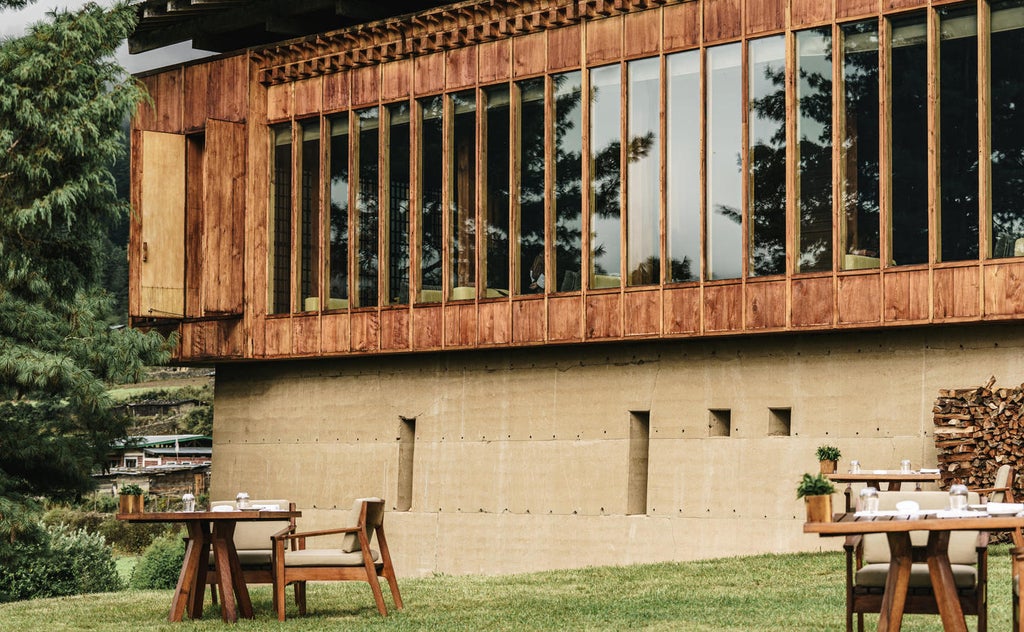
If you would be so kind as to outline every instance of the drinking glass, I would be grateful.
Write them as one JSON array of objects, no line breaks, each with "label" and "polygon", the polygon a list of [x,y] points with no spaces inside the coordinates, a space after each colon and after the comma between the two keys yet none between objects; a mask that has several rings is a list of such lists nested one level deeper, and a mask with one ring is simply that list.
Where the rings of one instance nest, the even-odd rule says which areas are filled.
[{"label": "drinking glass", "polygon": [[911,473],[911,461],[907,459],[901,460],[900,471],[903,474],[907,474]]},{"label": "drinking glass", "polygon": [[961,484],[955,484],[950,487],[950,509],[953,511],[963,511],[967,509],[968,501],[968,490],[966,486]]},{"label": "drinking glass", "polygon": [[182,496],[183,511],[187,512],[191,512],[195,511],[195,499],[194,495],[190,493],[187,493]]},{"label": "drinking glass", "polygon": [[858,460],[851,460],[850,465],[850,473],[857,474],[861,472],[861,466]]},{"label": "drinking glass", "polygon": [[873,487],[866,487],[860,491],[861,507],[861,511],[869,513],[876,513],[879,509],[879,503],[878,490]]}]

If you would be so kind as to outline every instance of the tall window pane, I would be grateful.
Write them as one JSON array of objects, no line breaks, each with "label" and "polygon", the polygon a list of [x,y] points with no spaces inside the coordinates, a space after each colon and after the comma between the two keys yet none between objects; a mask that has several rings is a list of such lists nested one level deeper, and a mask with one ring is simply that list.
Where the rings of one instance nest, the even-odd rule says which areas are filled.
[{"label": "tall window pane", "polygon": [[742,97],[741,44],[736,43],[707,48],[706,166],[707,180],[706,259],[708,280],[739,278],[742,272]]},{"label": "tall window pane", "polygon": [[518,210],[519,214],[518,259],[519,271],[515,289],[517,293],[535,293],[544,292],[547,286],[544,264],[545,233],[544,226],[545,176],[545,123],[544,78],[537,78],[518,82],[519,108],[518,132],[519,178]]},{"label": "tall window pane", "polygon": [[401,103],[388,106],[389,122],[388,163],[388,287],[386,297],[389,304],[405,304],[409,302],[409,222],[410,162],[410,120],[408,103]]},{"label": "tall window pane", "polygon": [[320,170],[320,125],[319,120],[301,123],[302,145],[300,157],[300,230],[297,238],[300,255],[300,281],[298,290],[299,310],[304,311],[315,311],[319,309],[319,246]]},{"label": "tall window pane", "polygon": [[631,61],[627,66],[628,78],[628,135],[629,141],[627,153],[627,284],[631,286],[660,283],[660,58]]},{"label": "tall window pane", "polygon": [[844,122],[842,151],[845,168],[842,195],[843,218],[842,237],[844,252],[842,266],[843,270],[874,268],[879,267],[879,216],[880,207],[879,186],[879,71],[877,20],[842,26],[843,40]]},{"label": "tall window pane", "polygon": [[357,232],[358,254],[357,263],[358,285],[358,306],[363,307],[376,306],[378,302],[378,216],[379,179],[378,174],[379,146],[379,113],[376,107],[357,112],[358,134],[356,208],[358,216]]},{"label": "tall window pane", "polygon": [[510,134],[511,128],[510,105],[510,91],[507,85],[486,88],[483,93],[486,101],[485,136],[486,193],[484,197],[486,225],[484,244],[486,250],[483,260],[486,264],[484,297],[507,296],[509,292],[509,236],[510,190]]},{"label": "tall window pane", "polygon": [[751,222],[750,275],[785,274],[786,234],[786,203],[785,40],[784,35],[750,41],[749,46],[749,107],[748,124],[749,132],[750,206]]},{"label": "tall window pane", "polygon": [[620,267],[621,185],[621,134],[620,130],[621,90],[620,66],[614,65],[590,70],[591,107],[590,112],[591,172],[591,210],[590,214],[591,244],[591,288],[617,287],[621,285]]},{"label": "tall window pane", "polygon": [[700,140],[700,53],[695,50],[667,56],[668,91],[666,111],[667,121],[667,218],[669,281],[698,281],[700,257]]},{"label": "tall window pane", "polygon": [[271,313],[287,313],[291,311],[291,231],[292,221],[291,208],[292,187],[291,183],[292,163],[292,134],[290,124],[285,124],[271,128],[272,152],[271,182],[272,220],[270,225],[271,263],[269,284],[269,307]]},{"label": "tall window pane", "polygon": [[577,71],[553,76],[554,112],[553,130],[554,146],[554,172],[553,211],[555,229],[554,274],[548,275],[553,278],[553,291],[577,291],[581,288],[582,263],[582,106],[583,102],[581,73]]},{"label": "tall window pane", "polygon": [[892,98],[891,153],[892,227],[891,260],[894,265],[920,264],[928,262],[928,145],[926,21],[923,15],[892,21]]},{"label": "tall window pane", "polygon": [[444,97],[436,96],[420,101],[421,123],[421,134],[419,150],[420,188],[420,281],[421,285],[419,298],[420,302],[441,302],[443,286],[442,272],[443,262],[443,150],[444,146],[443,123]]},{"label": "tall window pane", "polygon": [[328,269],[330,298],[326,307],[330,309],[348,308],[348,256],[349,250],[348,219],[349,207],[348,198],[349,192],[348,143],[349,139],[347,115],[330,120],[330,154],[329,158],[330,170],[329,192],[330,198],[328,243],[329,253]]},{"label": "tall window pane", "polygon": [[991,230],[991,257],[1024,256],[1024,74],[1020,69],[1020,53],[1024,48],[1024,0],[1012,0],[992,4],[991,25],[991,173],[992,187]]},{"label": "tall window pane", "polygon": [[796,272],[827,271],[832,269],[832,48],[831,28],[820,28],[796,33],[797,57],[797,137],[799,144],[798,179],[799,257],[796,263]]},{"label": "tall window pane", "polygon": [[473,90],[451,95],[453,118],[453,143],[450,161],[451,181],[450,195],[451,217],[450,284],[452,300],[471,299],[476,296],[475,288],[476,252],[475,244],[476,228],[475,224],[476,170],[476,102]]},{"label": "tall window pane", "polygon": [[978,92],[977,19],[974,7],[967,9],[943,9],[938,11],[940,23],[940,60],[939,64],[940,110],[940,236],[940,261],[955,261],[977,259],[979,251],[978,180]]}]

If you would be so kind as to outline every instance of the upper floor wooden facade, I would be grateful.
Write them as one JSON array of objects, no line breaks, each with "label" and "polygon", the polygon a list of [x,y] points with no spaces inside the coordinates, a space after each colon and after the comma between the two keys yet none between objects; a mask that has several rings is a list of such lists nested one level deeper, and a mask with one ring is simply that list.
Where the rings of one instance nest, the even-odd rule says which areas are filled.
[{"label": "upper floor wooden facade", "polygon": [[[172,68],[141,77],[153,98],[133,120],[130,309],[134,324],[180,331],[180,362],[327,356],[843,329],[1020,319],[1024,314],[1024,206],[1024,180],[1013,166],[1024,154],[1024,117],[1017,121],[1017,69],[1002,60],[1024,34],[1023,3],[1010,1],[928,2],[920,0],[535,0],[500,2],[472,2]],[[545,270],[549,281],[538,292],[529,281]]]}]

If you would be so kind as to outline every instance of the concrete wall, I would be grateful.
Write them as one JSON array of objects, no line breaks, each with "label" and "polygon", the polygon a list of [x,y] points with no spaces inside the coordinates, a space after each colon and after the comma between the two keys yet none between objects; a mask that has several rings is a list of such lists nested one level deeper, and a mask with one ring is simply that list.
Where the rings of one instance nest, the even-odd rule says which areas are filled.
[{"label": "concrete wall", "polygon": [[[231,498],[241,489],[255,497],[292,497],[304,512],[299,528],[314,529],[336,524],[357,496],[379,495],[393,506],[398,498],[401,419],[415,419],[411,510],[388,512],[386,523],[397,570],[403,577],[439,573],[508,573],[554,568],[691,559],[753,553],[840,548],[840,542],[802,534],[803,506],[794,496],[801,473],[816,471],[815,448],[826,441],[842,449],[841,469],[854,457],[867,469],[894,468],[906,457],[917,467],[935,466],[931,410],[939,388],[980,385],[994,374],[1004,386],[1024,382],[1024,329],[1013,324],[895,330],[507,350],[217,366],[212,498]],[[649,411],[649,460],[646,515],[628,515],[631,411]],[[709,409],[731,410],[730,436],[709,436]],[[770,436],[770,408],[791,409],[790,436]]]}]

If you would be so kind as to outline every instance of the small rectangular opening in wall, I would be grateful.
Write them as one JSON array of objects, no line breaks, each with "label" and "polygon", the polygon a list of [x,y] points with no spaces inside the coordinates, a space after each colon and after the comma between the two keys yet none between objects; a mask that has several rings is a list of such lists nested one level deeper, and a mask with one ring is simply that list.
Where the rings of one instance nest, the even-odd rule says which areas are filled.
[{"label": "small rectangular opening in wall", "polygon": [[412,506],[413,480],[413,470],[415,443],[416,419],[400,417],[399,431],[398,436],[399,442],[397,496],[396,511],[409,511]]},{"label": "small rectangular opening in wall", "polygon": [[627,495],[627,515],[642,515],[647,513],[650,419],[650,411],[630,411],[629,444],[628,484]]},{"label": "small rectangular opening in wall", "polygon": [[769,413],[768,436],[791,436],[791,408],[769,408]]},{"label": "small rectangular opening in wall", "polygon": [[709,409],[709,420],[708,424],[709,432],[709,436],[719,436],[723,437],[730,436],[731,432],[731,409]]}]

